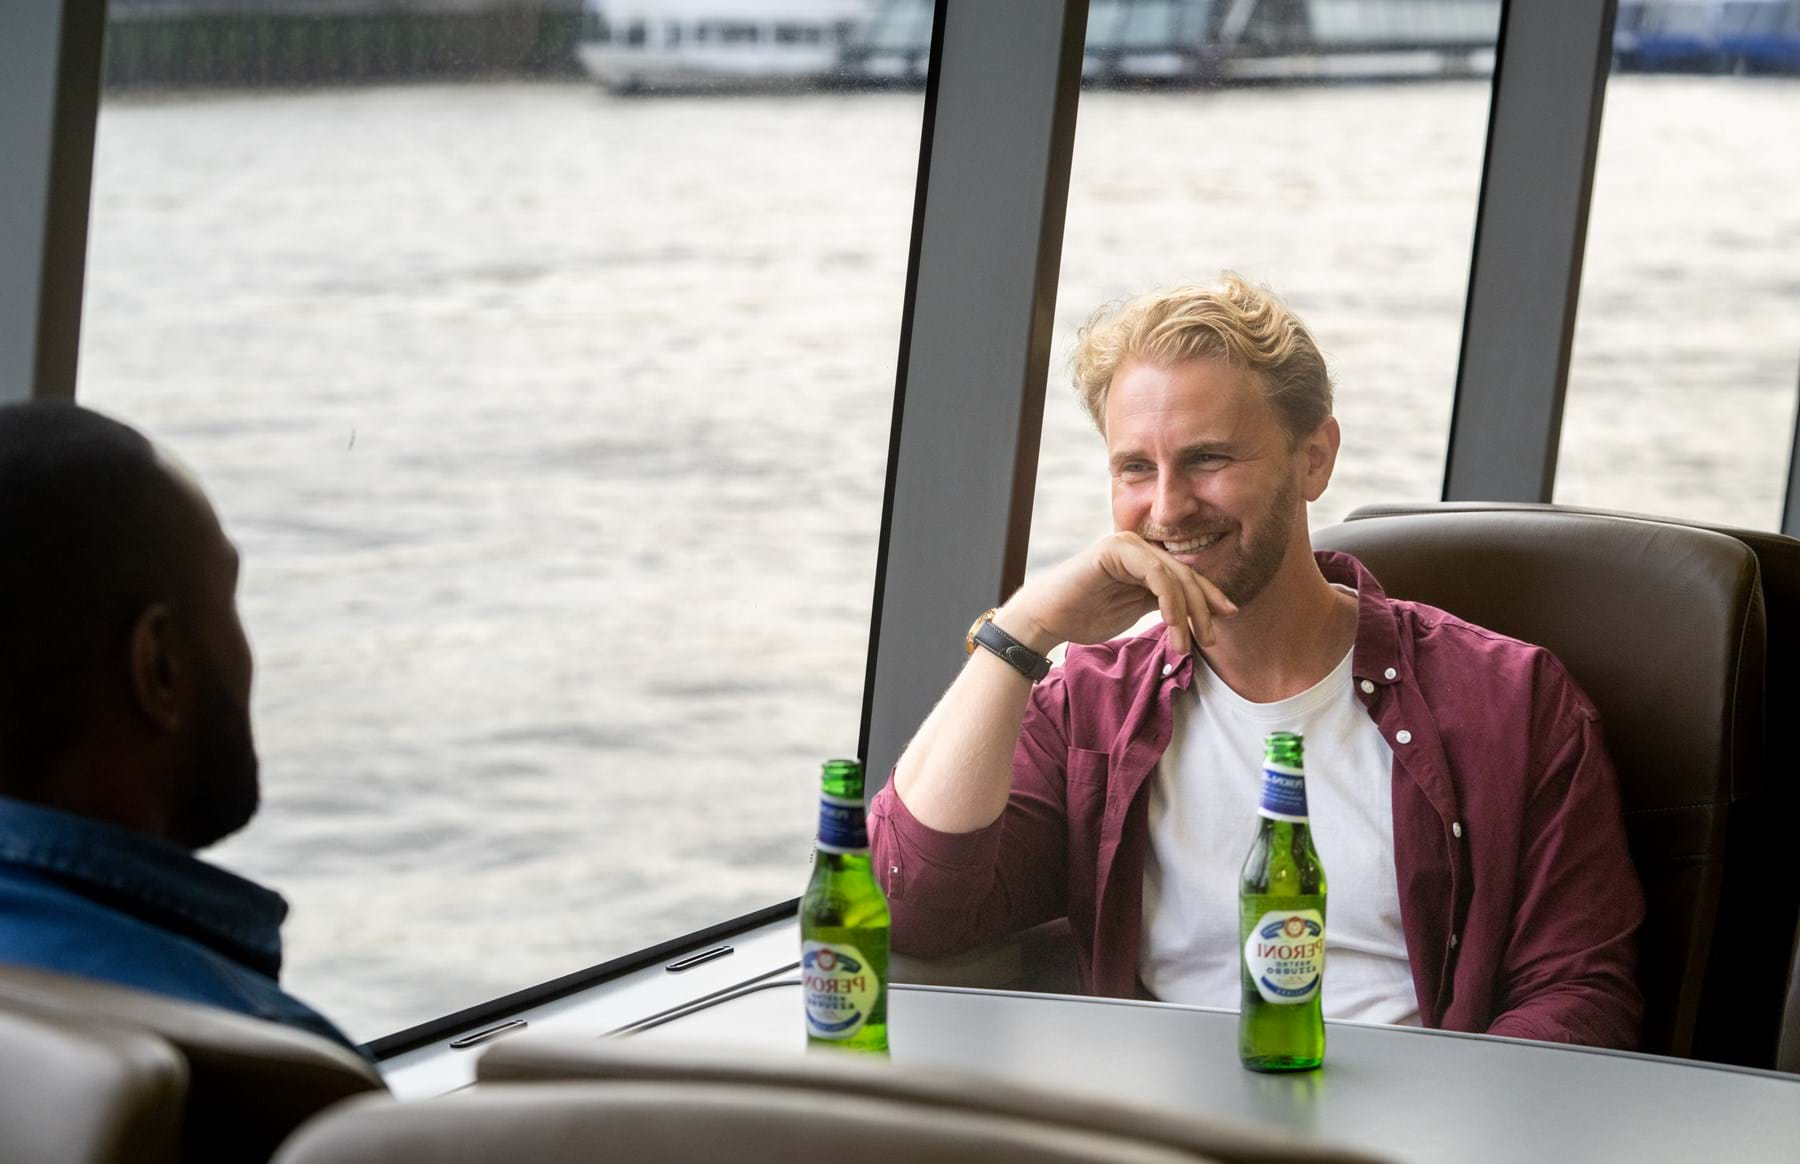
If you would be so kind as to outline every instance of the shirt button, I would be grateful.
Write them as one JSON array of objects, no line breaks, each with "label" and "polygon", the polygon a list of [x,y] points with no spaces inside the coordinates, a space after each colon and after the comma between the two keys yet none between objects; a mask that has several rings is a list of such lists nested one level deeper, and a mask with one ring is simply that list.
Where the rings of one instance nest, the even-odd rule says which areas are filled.
[{"label": "shirt button", "polygon": [[1174,670],[1174,666],[1171,664],[1165,664],[1161,671],[1162,676],[1167,677],[1171,676]]},{"label": "shirt button", "polygon": [[1459,936],[1453,933],[1450,937],[1449,942],[1451,949],[1457,948],[1459,941]]},{"label": "shirt button", "polygon": [[1397,678],[1397,669],[1390,667],[1385,670],[1384,674],[1385,678],[1391,681]]},{"label": "shirt button", "polygon": [[1359,685],[1362,691],[1366,694],[1372,694],[1375,689],[1374,684],[1370,681],[1365,679],[1361,681]]},{"label": "shirt button", "polygon": [[1463,831],[1460,822],[1453,822],[1452,829],[1453,835],[1457,838],[1461,838]]},{"label": "shirt button", "polygon": [[1403,745],[1410,743],[1413,735],[1408,730],[1402,729],[1396,733],[1395,738],[1397,742]]}]

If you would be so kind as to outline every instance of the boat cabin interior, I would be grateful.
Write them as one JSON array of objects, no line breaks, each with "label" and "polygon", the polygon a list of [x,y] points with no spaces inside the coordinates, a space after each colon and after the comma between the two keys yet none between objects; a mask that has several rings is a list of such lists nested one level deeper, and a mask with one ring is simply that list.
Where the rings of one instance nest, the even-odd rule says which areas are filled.
[{"label": "boat cabin interior", "polygon": [[[683,1160],[722,1155],[760,1162],[840,1150],[861,1160],[1302,1160],[1511,1158],[1494,1121],[1454,1152],[1405,1128],[1409,1092],[1383,1122],[1356,1121],[1354,1079],[1326,1072],[1306,1095],[1231,1092],[1249,1111],[1182,1111],[1071,1081],[1180,1075],[1191,1008],[1080,999],[1066,921],[939,961],[895,957],[894,1063],[797,1054],[798,1027],[765,1049],[797,979],[796,901],[790,900],[367,1042],[366,1059],[299,1032],[95,982],[0,967],[0,1015],[10,1067],[0,1094],[0,1155],[16,1160]],[[1554,650],[1596,703],[1621,780],[1629,845],[1649,903],[1640,949],[1648,1018],[1639,1055],[1563,1055],[1551,1071],[1573,1105],[1602,1112],[1580,1081],[1608,1069],[1691,1071],[1648,1084],[1642,1102],[1671,1106],[1704,1082],[1737,1108],[1686,1114],[1723,1149],[1733,1134],[1764,1148],[1800,1134],[1800,889],[1784,839],[1800,806],[1800,758],[1791,725],[1800,641],[1800,457],[1790,460],[1782,528],[1758,529],[1552,503],[1617,0],[1506,1],[1500,20],[1441,500],[1364,506],[1313,534],[1316,546],[1357,554],[1389,591]],[[933,17],[859,738],[873,794],[963,658],[942,649],[944,613],[992,608],[1025,576],[1090,3],[1085,0],[937,0]],[[0,400],[74,397],[106,12],[104,0],[29,0],[0,12]],[[966,1000],[992,997],[1031,1017],[988,1037],[987,1065],[903,1054],[909,1020],[953,1043]],[[1421,1042],[1462,1060],[1475,1087],[1520,1044],[1450,1036]],[[1036,1060],[1062,1028],[1070,1048],[1113,1037],[1103,1060],[1050,1067]],[[1569,1159],[1616,1159],[1549,1113],[1521,1135],[1563,1135]],[[1528,1127],[1495,1074],[1490,1112]],[[737,1053],[703,1054],[678,1035],[691,1028]],[[1331,1037],[1374,1047],[1380,1034],[1348,1026]],[[1269,1129],[1270,1111],[1304,1111],[1306,1123]]]}]

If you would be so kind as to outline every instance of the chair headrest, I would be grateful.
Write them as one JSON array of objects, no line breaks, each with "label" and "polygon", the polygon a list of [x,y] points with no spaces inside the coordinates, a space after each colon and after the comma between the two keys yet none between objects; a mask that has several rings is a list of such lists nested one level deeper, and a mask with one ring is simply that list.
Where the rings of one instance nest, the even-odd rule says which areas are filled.
[{"label": "chair headrest", "polygon": [[477,1064],[477,1092],[492,1085],[576,1080],[718,1086],[744,1090],[765,1089],[885,1100],[936,1113],[982,1113],[1070,1131],[1120,1136],[1214,1159],[1249,1164],[1300,1161],[1349,1164],[1369,1157],[1316,1145],[1302,1145],[1252,1126],[1189,1118],[1163,1110],[1012,1084],[987,1076],[932,1067],[929,1071],[859,1056],[747,1055],[740,1050],[637,1044],[628,1038],[604,1040],[521,1037],[494,1045]]},{"label": "chair headrest", "polygon": [[1608,514],[1572,512],[1551,507],[1442,507],[1366,515],[1314,532],[1315,547],[1345,551],[1361,559],[1391,597],[1421,602],[1506,635],[1546,647],[1555,653],[1598,707],[1615,762],[1630,776],[1622,789],[1628,813],[1704,803],[1722,804],[1754,795],[1760,772],[1765,627],[1757,556],[1742,541],[1710,530]]},{"label": "chair headrest", "polygon": [[741,1164],[784,1164],[796,1160],[847,1158],[877,1164],[1208,1164],[1208,1157],[1131,1138],[1028,1123],[1018,1119],[966,1111],[921,1114],[916,1107],[876,1098],[785,1088],[672,1082],[592,1081],[485,1085],[453,1099],[406,1104],[351,1103],[332,1110],[300,1130],[276,1157],[277,1164],[381,1164],[402,1160],[427,1160],[442,1164],[583,1164],[600,1159],[656,1164],[725,1159]]},{"label": "chair headrest", "polygon": [[0,1121],[0,1139],[10,1160],[51,1160],[101,1164],[172,1161],[178,1152],[181,1105],[187,1082],[186,1065],[172,1047],[149,1032],[106,1027],[0,1008]]},{"label": "chair headrest", "polygon": [[[1758,559],[1767,634],[1768,707],[1786,706],[1800,694],[1800,540],[1782,533],[1727,524],[1618,511],[1558,505],[1493,502],[1450,502],[1427,504],[1386,504],[1361,507],[1349,514],[1347,521],[1423,513],[1495,512],[1556,512],[1706,529],[1735,538],[1748,546]],[[1770,738],[1771,751],[1790,763],[1800,754],[1800,739]]]},{"label": "chair headrest", "polygon": [[147,1031],[166,1041],[185,1058],[189,1074],[187,1136],[190,1151],[210,1147],[217,1158],[264,1158],[293,1128],[314,1113],[346,1097],[369,1091],[385,1091],[385,1084],[371,1065],[352,1051],[309,1033],[229,1012],[102,982],[18,966],[0,966],[0,1009]]}]

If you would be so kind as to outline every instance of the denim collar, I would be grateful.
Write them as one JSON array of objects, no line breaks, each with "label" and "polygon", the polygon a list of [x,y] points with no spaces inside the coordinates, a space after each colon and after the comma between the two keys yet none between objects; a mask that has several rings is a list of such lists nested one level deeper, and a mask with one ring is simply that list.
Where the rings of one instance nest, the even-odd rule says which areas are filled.
[{"label": "denim collar", "polygon": [[93,819],[0,796],[0,864],[40,871],[134,917],[182,934],[273,979],[278,979],[282,958],[279,928],[289,909],[285,900],[273,891],[199,859],[187,851],[154,838]]}]

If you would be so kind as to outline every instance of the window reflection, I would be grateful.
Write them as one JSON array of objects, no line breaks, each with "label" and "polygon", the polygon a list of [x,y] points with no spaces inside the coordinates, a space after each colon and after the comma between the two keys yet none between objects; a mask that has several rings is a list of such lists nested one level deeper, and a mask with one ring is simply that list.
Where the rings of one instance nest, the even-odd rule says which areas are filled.
[{"label": "window reflection", "polygon": [[[818,759],[856,744],[923,95],[919,92],[611,98],[595,83],[514,73],[491,83],[108,90],[99,123],[79,396],[160,438],[200,472],[247,560],[241,606],[259,658],[255,711],[267,800],[258,821],[215,855],[290,896],[288,986],[365,1040],[797,895],[812,842]],[[611,30],[630,43],[647,31],[636,21]]]}]

